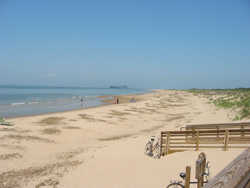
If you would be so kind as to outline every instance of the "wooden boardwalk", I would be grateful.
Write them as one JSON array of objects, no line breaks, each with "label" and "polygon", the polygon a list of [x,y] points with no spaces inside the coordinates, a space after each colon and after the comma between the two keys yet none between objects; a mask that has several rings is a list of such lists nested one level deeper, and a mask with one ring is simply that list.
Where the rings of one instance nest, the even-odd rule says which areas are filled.
[{"label": "wooden boardwalk", "polygon": [[236,158],[227,166],[213,178],[204,186],[202,187],[207,188],[249,188],[250,186],[250,148],[248,148]]},{"label": "wooden boardwalk", "polygon": [[[206,188],[250,188],[250,126],[250,122],[238,122],[236,123],[205,124],[192,125],[188,125],[179,131],[165,131],[161,132],[161,155],[167,155],[172,152],[179,151],[188,150],[192,149],[197,151],[201,148],[220,148],[225,151],[231,148],[248,148],[236,158],[226,167],[205,185],[203,187]],[[185,182],[185,187],[189,187],[189,181],[188,178]],[[201,188],[203,184],[196,185]],[[185,129],[185,131],[181,130]]]},{"label": "wooden boardwalk", "polygon": [[250,129],[226,129],[222,130],[197,130],[191,131],[193,130],[187,131],[165,131],[161,132],[161,155],[166,155],[173,151],[179,151],[183,150],[194,149],[197,151],[201,148],[220,148],[223,150],[227,150],[230,148],[245,148],[250,146]]}]

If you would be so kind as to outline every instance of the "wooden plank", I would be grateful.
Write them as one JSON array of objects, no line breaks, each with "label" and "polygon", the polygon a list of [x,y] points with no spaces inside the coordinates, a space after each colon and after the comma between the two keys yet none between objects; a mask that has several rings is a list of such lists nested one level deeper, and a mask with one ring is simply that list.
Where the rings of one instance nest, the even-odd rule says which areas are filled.
[{"label": "wooden plank", "polygon": [[200,148],[222,148],[222,146],[200,146]]},{"label": "wooden plank", "polygon": [[228,148],[248,148],[250,146],[248,145],[249,146],[245,146],[241,145],[243,146],[228,146]]},{"label": "wooden plank", "polygon": [[199,151],[199,131],[197,131],[196,136],[196,151]]},{"label": "wooden plank", "polygon": [[224,144],[224,140],[211,140],[213,139],[209,140],[201,140],[200,138],[200,142],[199,140],[200,144]]},{"label": "wooden plank", "polygon": [[200,126],[189,128],[187,126],[186,130],[188,131],[189,130],[210,130],[215,129],[219,130],[228,129],[239,129],[248,128],[250,127],[249,125],[244,127],[242,126],[218,126],[220,127],[216,126]]},{"label": "wooden plank", "polygon": [[[196,146],[197,145],[189,146],[181,146],[171,145],[170,148],[188,148],[186,149],[190,148],[194,148],[195,150]],[[202,145],[202,147],[200,144],[199,148],[224,148],[221,146],[206,146]],[[242,146],[241,148],[246,148]],[[249,147],[248,145],[247,147]]]},{"label": "wooden plank", "polygon": [[195,144],[194,146],[171,146],[171,148],[196,148]]},{"label": "wooden plank", "polygon": [[202,188],[234,188],[250,186],[248,181],[250,178],[250,148],[248,148],[243,152],[228,165],[212,179]]},{"label": "wooden plank", "polygon": [[229,138],[229,140],[230,144],[235,143],[233,142],[238,143],[250,143],[249,140],[250,142],[250,139],[243,139],[237,138],[233,139]]},{"label": "wooden plank", "polygon": [[[162,132],[163,136],[166,135],[168,134],[166,133],[171,133],[171,136],[185,136],[188,135],[186,134],[191,135],[196,133],[196,131],[169,131],[165,132],[167,131],[163,132],[165,131]],[[231,129],[227,129],[231,132],[234,133],[243,134],[241,133],[246,133],[250,134],[250,129],[239,129],[241,130],[237,129],[239,130]],[[217,133],[221,133],[222,134],[226,131],[224,130],[202,130],[202,134],[206,133],[210,134],[213,133],[217,135]]]},{"label": "wooden plank", "polygon": [[196,144],[196,142],[170,142],[171,146],[173,144],[181,144],[185,145],[192,144]]},{"label": "wooden plank", "polygon": [[216,127],[220,128],[227,127],[227,128],[232,127],[240,128],[242,127],[246,127],[250,126],[250,122],[236,122],[238,123],[232,122],[234,123],[225,123],[209,124],[198,124],[186,125],[186,129],[199,128],[218,128]]}]

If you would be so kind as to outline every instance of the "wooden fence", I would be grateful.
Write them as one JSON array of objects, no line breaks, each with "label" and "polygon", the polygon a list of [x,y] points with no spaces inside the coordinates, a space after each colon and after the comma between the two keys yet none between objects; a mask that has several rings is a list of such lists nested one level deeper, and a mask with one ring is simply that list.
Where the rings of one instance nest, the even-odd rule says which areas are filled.
[{"label": "wooden fence", "polygon": [[228,148],[244,148],[250,146],[250,129],[231,129],[227,130],[206,130],[184,131],[167,131],[161,132],[161,155],[166,155],[173,151],[193,149],[197,151],[201,148],[221,148],[224,150],[228,150]]},{"label": "wooden fence", "polygon": [[249,188],[250,186],[250,148],[248,148],[236,158],[227,166],[212,179],[203,187],[205,188]]}]

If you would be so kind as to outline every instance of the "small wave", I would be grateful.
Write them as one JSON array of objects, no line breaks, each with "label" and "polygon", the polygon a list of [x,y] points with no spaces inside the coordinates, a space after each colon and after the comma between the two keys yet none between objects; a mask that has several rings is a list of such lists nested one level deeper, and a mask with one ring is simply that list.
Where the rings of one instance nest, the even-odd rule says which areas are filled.
[{"label": "small wave", "polygon": [[14,103],[10,104],[13,106],[18,105],[24,105],[25,103],[26,102],[23,102],[19,103]]},{"label": "small wave", "polygon": [[74,99],[80,99],[84,97],[82,96],[74,96],[70,98]]},{"label": "small wave", "polygon": [[26,104],[36,104],[41,102],[29,102]]}]

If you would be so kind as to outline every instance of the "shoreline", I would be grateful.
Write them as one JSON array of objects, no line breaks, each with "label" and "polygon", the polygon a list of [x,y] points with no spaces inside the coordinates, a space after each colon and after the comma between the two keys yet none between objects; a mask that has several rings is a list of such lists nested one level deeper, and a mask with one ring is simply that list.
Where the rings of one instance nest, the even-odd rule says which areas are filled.
[{"label": "shoreline", "polygon": [[[133,94],[115,95],[101,95],[96,97],[99,98],[102,103],[101,105],[92,106],[88,107],[84,107],[77,109],[67,110],[59,111],[44,113],[37,114],[31,115],[17,116],[7,117],[4,119],[13,119],[27,117],[33,117],[43,115],[55,114],[58,113],[80,111],[84,109],[88,109],[95,108],[102,106],[105,106],[114,104],[114,100],[117,98],[122,99],[121,101],[120,99],[120,104],[129,103],[130,99],[134,96],[137,96],[151,94],[155,92],[157,92],[157,90],[151,90],[150,89],[151,93]],[[106,99],[106,98],[110,98],[111,99]]]},{"label": "shoreline", "polygon": [[[149,93],[149,90],[143,89],[120,89],[98,88],[77,88],[79,89],[71,88],[52,88],[42,87],[10,86],[6,88],[0,87],[1,94],[0,95],[0,113],[3,117],[8,118],[20,117],[32,115],[36,115],[43,114],[66,111],[91,107],[95,106],[104,105],[98,96],[113,95],[117,95],[143,93]],[[84,104],[81,101],[83,98]]]},{"label": "shoreline", "polygon": [[156,90],[158,92],[135,96],[139,102],[129,103],[130,95],[120,100],[126,103],[106,105],[72,111],[60,112],[39,115],[13,118],[15,126],[0,126],[0,177],[3,188],[12,187],[40,187],[45,186],[61,188],[69,188],[82,187],[95,188],[100,186],[105,188],[116,187],[166,187],[171,180],[179,179],[179,173],[184,170],[186,166],[191,166],[191,181],[194,180],[195,161],[201,152],[205,152],[211,165],[211,173],[215,175],[245,149],[231,149],[222,152],[219,148],[203,149],[199,151],[189,150],[178,152],[156,159],[149,157],[144,154],[145,145],[152,135],[159,136],[161,131],[176,130],[188,124],[193,124],[230,122],[228,115],[224,110],[217,109],[211,104],[207,103],[208,99],[196,96],[185,91],[163,90]]}]

